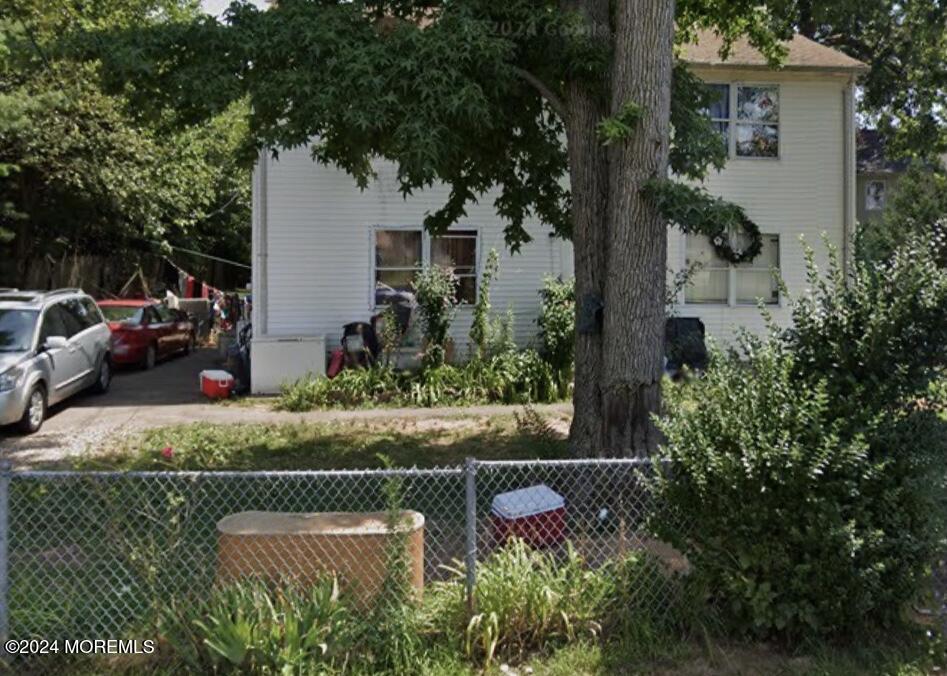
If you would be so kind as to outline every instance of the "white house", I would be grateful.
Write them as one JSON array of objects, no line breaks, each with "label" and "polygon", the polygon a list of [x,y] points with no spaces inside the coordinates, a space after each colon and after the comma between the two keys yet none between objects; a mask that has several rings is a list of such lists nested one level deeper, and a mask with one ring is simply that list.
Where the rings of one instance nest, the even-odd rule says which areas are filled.
[{"label": "white house", "polygon": [[[534,240],[512,256],[503,245],[503,223],[492,207],[494,195],[486,194],[444,238],[433,238],[420,229],[425,213],[440,207],[448,196],[447,188],[433,188],[405,199],[397,189],[394,164],[375,162],[378,179],[362,192],[345,172],[313,162],[306,147],[281,152],[278,161],[262,153],[254,174],[253,213],[253,387],[258,392],[275,391],[282,381],[324,371],[326,351],[338,346],[343,324],[368,320],[376,311],[375,285],[407,286],[415,270],[428,263],[452,263],[461,278],[461,296],[472,301],[485,253],[495,247],[500,254],[500,273],[490,296],[496,311],[513,308],[517,341],[526,344],[535,338],[539,291],[545,277],[573,275],[572,245],[552,237],[549,228],[537,221],[527,224]],[[777,291],[770,268],[777,267],[791,294],[805,290],[805,269],[800,235],[819,250],[823,233],[847,257],[855,221],[855,78],[866,68],[860,62],[799,36],[790,41],[784,66],[777,72],[767,67],[762,55],[745,43],[735,44],[726,62],[719,58],[719,40],[707,33],[685,54],[696,74],[717,87],[720,97],[710,113],[728,139],[730,161],[706,180],[707,189],[743,206],[765,235],[763,253],[752,263],[738,268],[721,261],[705,237],[686,237],[675,229],[669,231],[669,267],[680,270],[693,260],[703,264],[692,283],[678,300],[677,315],[702,319],[710,335],[726,341],[737,327],[762,328],[757,299],[764,298],[777,321],[787,321],[786,300]],[[462,305],[452,331],[456,344],[464,345],[471,321],[471,307]]]}]

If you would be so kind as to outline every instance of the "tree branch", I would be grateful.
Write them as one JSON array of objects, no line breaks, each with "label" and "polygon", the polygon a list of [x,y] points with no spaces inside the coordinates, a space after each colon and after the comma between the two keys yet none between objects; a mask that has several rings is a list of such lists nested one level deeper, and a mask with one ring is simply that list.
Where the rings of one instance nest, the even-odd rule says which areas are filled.
[{"label": "tree branch", "polygon": [[516,74],[538,91],[540,95],[544,98],[565,123],[568,117],[566,106],[560,97],[540,79],[528,71],[522,68],[514,66],[513,69]]}]

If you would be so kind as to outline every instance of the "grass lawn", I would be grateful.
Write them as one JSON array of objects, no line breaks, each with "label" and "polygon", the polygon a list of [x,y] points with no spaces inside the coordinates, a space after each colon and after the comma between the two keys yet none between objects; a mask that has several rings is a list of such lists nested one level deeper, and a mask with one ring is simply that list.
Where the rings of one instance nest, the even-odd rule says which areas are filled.
[{"label": "grass lawn", "polygon": [[[866,646],[859,651],[822,648],[810,653],[788,654],[766,645],[712,643],[707,645],[681,644],[668,656],[654,659],[636,659],[622,655],[620,649],[580,644],[563,649],[546,658],[537,659],[523,666],[510,668],[506,673],[539,676],[587,676],[613,674],[647,674],[658,676],[920,676],[940,672],[922,646]],[[498,667],[491,673],[504,674]]]},{"label": "grass lawn", "polygon": [[[427,419],[401,419],[264,425],[260,424],[220,425],[199,423],[153,429],[134,436],[115,440],[102,452],[82,457],[77,464],[82,468],[146,469],[235,470],[263,469],[284,470],[375,468],[383,466],[382,456],[388,457],[395,466],[427,468],[462,464],[466,456],[481,459],[553,459],[567,456],[568,414],[541,416],[531,410],[515,414],[486,417],[451,417]],[[172,449],[168,459],[162,451]]]}]

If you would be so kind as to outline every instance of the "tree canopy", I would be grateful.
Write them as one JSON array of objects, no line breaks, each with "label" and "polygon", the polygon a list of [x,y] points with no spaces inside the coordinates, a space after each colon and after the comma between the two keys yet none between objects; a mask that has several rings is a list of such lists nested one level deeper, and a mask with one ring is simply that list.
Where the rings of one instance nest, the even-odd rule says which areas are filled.
[{"label": "tree canopy", "polygon": [[244,102],[238,100],[198,125],[179,127],[162,118],[146,119],[130,107],[122,92],[106,92],[102,89],[99,62],[73,59],[63,41],[79,33],[104,30],[144,28],[166,22],[189,21],[198,17],[197,3],[191,0],[116,0],[99,3],[47,3],[34,0],[13,0],[0,20],[0,228],[18,260],[24,260],[57,250],[93,254],[156,250],[156,243],[168,242],[214,248],[235,238],[242,244],[231,255],[248,259],[249,201],[249,172],[239,156],[247,131]]}]

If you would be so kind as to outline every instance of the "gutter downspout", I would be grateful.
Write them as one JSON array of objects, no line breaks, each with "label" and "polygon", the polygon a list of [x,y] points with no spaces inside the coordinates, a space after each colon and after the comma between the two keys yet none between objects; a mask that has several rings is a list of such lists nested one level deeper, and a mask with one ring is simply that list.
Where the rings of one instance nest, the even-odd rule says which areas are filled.
[{"label": "gutter downspout", "polygon": [[254,338],[262,338],[268,334],[267,257],[267,172],[268,160],[266,148],[260,151],[253,175],[252,216],[252,246],[253,252],[252,287],[253,301],[252,320],[254,327]]},{"label": "gutter downspout", "polygon": [[853,239],[855,232],[856,197],[855,193],[857,184],[856,167],[856,141],[854,92],[856,76],[852,75],[843,91],[843,221],[842,254],[842,269],[846,280],[852,267],[853,251]]}]

